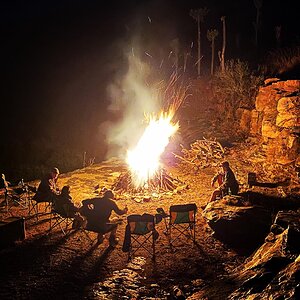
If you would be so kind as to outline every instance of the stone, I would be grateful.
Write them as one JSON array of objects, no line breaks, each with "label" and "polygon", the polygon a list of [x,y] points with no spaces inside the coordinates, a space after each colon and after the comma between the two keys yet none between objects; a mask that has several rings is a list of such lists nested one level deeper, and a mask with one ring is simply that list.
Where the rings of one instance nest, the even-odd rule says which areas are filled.
[{"label": "stone", "polygon": [[277,104],[277,111],[280,113],[288,113],[291,111],[295,113],[295,114],[299,113],[300,107],[300,98],[299,96],[296,96],[292,97],[284,97],[280,98]]},{"label": "stone", "polygon": [[252,110],[251,112],[250,129],[250,134],[255,135],[261,134],[262,121],[263,117],[262,113],[256,110]]},{"label": "stone", "polygon": [[278,78],[269,78],[265,80],[264,83],[265,86],[272,84],[275,82],[277,82],[281,80]]},{"label": "stone", "polygon": [[278,113],[277,117],[276,118],[276,125],[279,127],[289,128],[292,127],[299,127],[300,125],[300,115],[298,112],[297,114],[291,113]]},{"label": "stone", "polygon": [[271,231],[265,240],[265,243],[260,246],[245,262],[235,277],[236,280],[241,280],[242,285],[227,298],[232,300],[239,299],[288,299],[298,299],[299,293],[300,255],[300,228],[300,211],[290,211],[279,211],[276,216],[274,223],[271,227]]},{"label": "stone", "polygon": [[265,119],[264,119],[262,123],[262,130],[261,128],[262,135],[263,137],[272,138],[277,138],[280,133],[277,126],[273,123],[276,123],[271,121],[273,120]]},{"label": "stone", "polygon": [[247,200],[240,196],[227,196],[221,200],[212,202],[208,204],[202,213],[204,218],[208,224],[214,231],[214,236],[236,250],[242,253],[248,253],[254,250],[259,244],[263,242],[266,235],[269,230],[271,221],[271,215],[269,211],[262,207],[256,206],[246,206],[242,203],[247,203]]},{"label": "stone", "polygon": [[239,126],[242,132],[248,133],[250,132],[251,116],[251,111],[246,109],[240,109],[242,108],[238,109],[237,114],[240,121],[240,126]]}]

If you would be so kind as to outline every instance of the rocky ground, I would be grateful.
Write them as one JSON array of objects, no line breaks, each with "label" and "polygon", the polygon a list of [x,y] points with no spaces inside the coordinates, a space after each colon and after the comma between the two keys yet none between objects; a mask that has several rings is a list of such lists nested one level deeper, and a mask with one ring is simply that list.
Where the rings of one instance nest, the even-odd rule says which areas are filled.
[{"label": "rocky ground", "polygon": [[[181,241],[175,251],[171,252],[165,232],[165,225],[163,221],[157,225],[159,236],[156,245],[157,256],[155,264],[146,252],[140,251],[132,262],[128,264],[127,255],[122,250],[126,221],[126,215],[118,230],[120,241],[116,248],[110,248],[106,239],[102,245],[91,242],[83,231],[72,230],[65,236],[58,227],[49,234],[49,214],[42,214],[37,221],[35,217],[28,215],[28,209],[15,205],[7,212],[2,208],[1,219],[16,216],[25,217],[26,239],[1,251],[1,266],[0,295],[1,299],[87,299],[226,299],[241,284],[233,275],[236,269],[247,259],[245,255],[237,252],[214,237],[212,229],[207,225],[201,206],[205,205],[212,191],[210,180],[216,169],[210,168],[195,170],[177,166],[169,162],[165,167],[169,175],[185,183],[182,187],[173,192],[149,195],[145,197],[127,194],[123,195],[117,194],[117,202],[120,207],[127,205],[129,209],[128,214],[156,213],[156,208],[161,207],[167,212],[171,204],[196,203],[198,207],[197,220],[196,245],[192,245],[191,242]],[[104,188],[110,188],[121,173],[126,171],[126,165],[118,160],[112,160],[59,176],[59,186],[70,185],[72,198],[78,204],[84,199],[96,196]],[[241,191],[247,191],[247,173],[254,170],[251,164],[242,164],[242,159],[236,164],[236,156],[245,157],[244,151],[240,148],[228,151],[226,155],[238,177],[241,184]],[[278,189],[261,187],[263,193],[279,193]],[[93,240],[97,237],[94,233],[88,233]],[[39,182],[31,182],[33,186]]]},{"label": "rocky ground", "polygon": [[[117,203],[121,207],[127,204],[130,213],[156,213],[156,208],[161,207],[168,211],[171,204],[190,203],[194,202],[198,205],[196,245],[182,241],[172,254],[167,239],[164,233],[165,227],[163,222],[158,224],[157,229],[160,235],[157,241],[157,258],[155,264],[143,251],[137,255],[140,257],[128,266],[127,253],[122,252],[122,243],[125,231],[126,215],[118,230],[120,244],[114,249],[109,248],[107,239],[102,245],[93,245],[83,232],[73,230],[65,236],[58,228],[50,234],[46,234],[49,227],[49,215],[42,215],[37,222],[35,218],[27,215],[29,210],[13,206],[7,214],[3,209],[0,215],[2,219],[13,216],[24,216],[26,220],[26,238],[23,242],[19,242],[14,246],[1,251],[1,284],[0,295],[1,299],[46,299],[50,298],[73,299],[110,299],[159,298],[166,299],[182,292],[186,297],[205,287],[205,294],[211,299],[222,299],[234,289],[235,283],[227,279],[227,275],[244,260],[244,256],[239,255],[212,237],[211,230],[205,222],[201,214],[201,206],[206,203],[211,192],[209,185],[214,169],[208,169],[200,171],[196,174],[191,173],[184,173],[175,167],[169,167],[168,172],[174,177],[178,177],[187,184],[187,188],[183,190],[153,197],[146,203],[139,198],[119,197]],[[71,193],[75,202],[79,203],[83,199],[95,196],[104,187],[110,187],[116,179],[126,168],[124,164],[115,160],[103,163],[69,173],[60,175],[60,186],[67,184],[71,186]],[[96,238],[95,234],[90,233],[91,238]]]}]

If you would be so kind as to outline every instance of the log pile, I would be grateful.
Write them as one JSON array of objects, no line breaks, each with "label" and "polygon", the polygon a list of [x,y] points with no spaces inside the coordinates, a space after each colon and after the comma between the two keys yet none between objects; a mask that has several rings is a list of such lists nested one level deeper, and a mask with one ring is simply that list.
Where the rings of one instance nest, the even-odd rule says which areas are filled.
[{"label": "log pile", "polygon": [[128,171],[120,175],[115,183],[113,184],[112,189],[120,194],[128,193],[132,195],[139,194],[149,195],[153,193],[176,192],[180,189],[181,190],[188,186],[183,182],[177,178],[174,178],[168,174],[165,169],[159,169],[154,175],[151,179],[149,179],[147,183],[140,187],[136,187],[132,179],[130,171]]},{"label": "log pile", "polygon": [[223,158],[224,160],[224,155],[225,151],[221,144],[215,140],[209,140],[204,138],[201,140],[197,140],[190,145],[190,149],[185,148],[181,144],[181,153],[184,155],[180,155],[173,153],[173,155],[180,161],[180,166],[190,168],[197,170],[209,167],[218,165]]}]

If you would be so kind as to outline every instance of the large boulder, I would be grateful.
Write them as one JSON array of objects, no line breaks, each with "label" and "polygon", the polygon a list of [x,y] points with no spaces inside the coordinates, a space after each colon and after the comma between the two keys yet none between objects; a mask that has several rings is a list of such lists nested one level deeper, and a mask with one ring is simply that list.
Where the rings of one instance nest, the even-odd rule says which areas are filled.
[{"label": "large boulder", "polygon": [[266,237],[265,242],[253,255],[246,260],[244,264],[235,271],[234,279],[241,282],[241,286],[228,297],[230,300],[244,299],[299,299],[300,293],[300,211],[279,211],[271,228],[270,234]]},{"label": "large boulder", "polygon": [[203,212],[203,216],[214,232],[214,236],[220,240],[241,253],[248,254],[250,253],[262,243],[269,230],[271,223],[271,216],[270,211],[263,207],[250,205],[242,196],[225,196],[222,200],[209,203]]}]

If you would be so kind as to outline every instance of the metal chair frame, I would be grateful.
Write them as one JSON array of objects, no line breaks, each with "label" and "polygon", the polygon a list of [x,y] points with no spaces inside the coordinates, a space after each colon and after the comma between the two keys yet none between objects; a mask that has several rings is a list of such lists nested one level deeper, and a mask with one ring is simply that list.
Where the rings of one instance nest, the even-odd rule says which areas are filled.
[{"label": "metal chair frame", "polygon": [[68,209],[67,206],[64,206],[63,211],[58,211],[52,206],[51,210],[50,221],[49,233],[51,233],[53,229],[59,226],[63,234],[66,235],[68,230],[72,229],[68,227],[73,224],[74,217],[71,217]]},{"label": "metal chair frame", "polygon": [[[156,261],[155,260],[156,256],[155,247],[155,231],[156,233],[155,226],[155,220],[154,216],[150,215],[131,215],[127,217],[127,225],[130,229],[130,244],[128,254],[128,261],[130,261],[135,253],[141,249],[145,249],[148,254],[152,255],[152,260]],[[136,225],[141,225],[141,227],[146,228],[146,232],[138,232]]]},{"label": "metal chair frame", "polygon": [[[173,248],[175,244],[174,243],[182,237],[192,240],[193,244],[195,243],[196,239],[196,217],[197,207],[195,203],[192,204],[174,205],[173,204],[170,208],[169,223],[168,221],[167,233],[169,240],[170,247]],[[180,217],[180,214],[189,214],[189,219],[183,218]],[[177,219],[177,214],[179,216]]]}]

